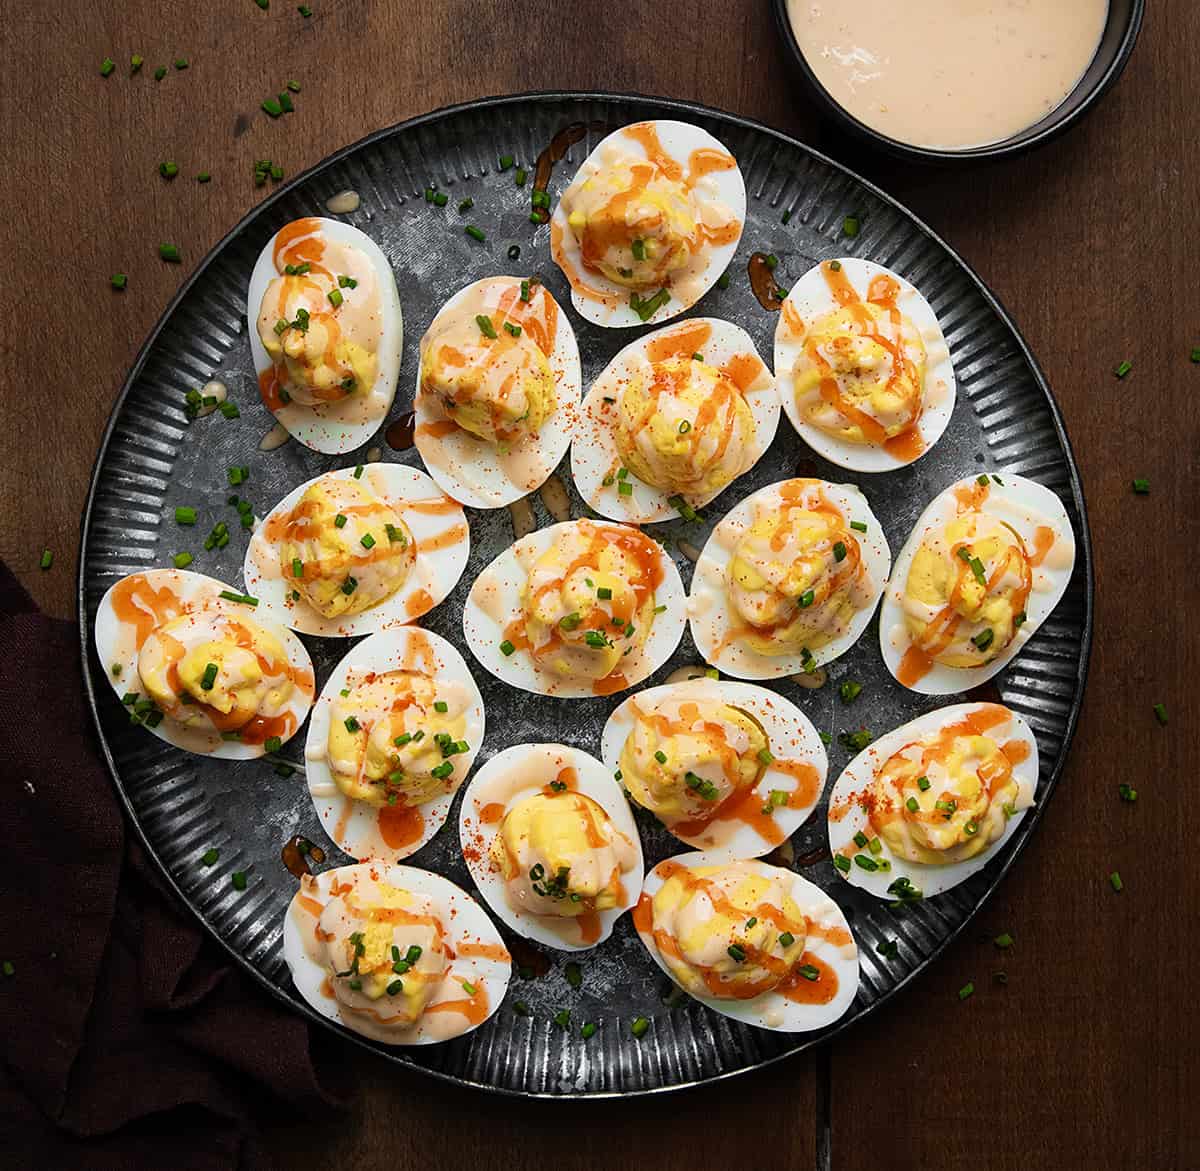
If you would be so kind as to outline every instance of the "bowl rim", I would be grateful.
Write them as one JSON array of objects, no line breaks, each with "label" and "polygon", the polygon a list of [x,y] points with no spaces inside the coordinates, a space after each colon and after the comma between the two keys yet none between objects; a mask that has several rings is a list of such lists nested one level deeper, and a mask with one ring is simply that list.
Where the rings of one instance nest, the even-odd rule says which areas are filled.
[{"label": "bowl rim", "polygon": [[[1040,121],[1047,123],[1041,130],[1024,138],[1030,127],[995,143],[959,150],[918,146],[889,136],[869,126],[850,113],[829,91],[812,70],[795,36],[788,13],[788,0],[769,0],[774,11],[779,32],[790,61],[817,100],[823,115],[842,124],[866,144],[895,157],[934,164],[949,164],[1014,157],[1043,145],[1064,133],[1094,108],[1122,74],[1138,40],[1145,12],[1145,0],[1131,0],[1123,34],[1112,59],[1076,108],[1056,118],[1067,98]],[[1106,34],[1116,16],[1110,0],[1105,29]],[[1079,89],[1082,77],[1068,96]]]}]

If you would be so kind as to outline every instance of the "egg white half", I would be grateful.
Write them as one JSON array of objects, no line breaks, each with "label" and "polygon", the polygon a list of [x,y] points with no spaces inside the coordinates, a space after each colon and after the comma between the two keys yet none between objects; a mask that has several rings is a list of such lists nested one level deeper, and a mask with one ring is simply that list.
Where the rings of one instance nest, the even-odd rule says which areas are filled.
[{"label": "egg white half", "polygon": [[464,999],[463,980],[487,995],[489,1017],[496,1011],[506,994],[511,975],[511,961],[462,953],[463,944],[487,944],[508,955],[500,936],[487,914],[467,892],[437,874],[412,867],[371,862],[327,870],[304,880],[283,918],[283,950],[295,987],[317,1013],[355,1032],[389,1045],[424,1045],[445,1041],[476,1029],[461,1013],[446,1011],[423,1015],[411,1029],[398,1036],[396,1032],[375,1027],[357,1015],[342,1014],[339,1000],[324,990],[329,972],[316,958],[314,933],[319,920],[305,904],[307,900],[324,907],[334,880],[344,885],[363,875],[435,900],[439,907],[448,945],[456,954],[430,1004]]},{"label": "egg white half", "polygon": [[[1035,530],[1041,525],[1053,530],[1054,542],[1041,565],[1034,569],[1032,589],[1027,602],[1026,621],[1018,628],[1010,645],[981,667],[950,667],[935,662],[925,676],[905,686],[923,695],[951,695],[979,685],[999,673],[1024,647],[1064,596],[1072,575],[1075,561],[1075,539],[1063,502],[1054,492],[1032,480],[1003,471],[999,475],[987,474],[988,492],[981,508],[1016,531],[1029,551],[1035,548]],[[889,670],[900,682],[900,664],[913,642],[904,619],[901,601],[914,556],[926,532],[944,527],[959,514],[955,491],[969,492],[978,487],[979,477],[967,477],[947,487],[926,507],[900,551],[882,600],[879,629],[881,653]]]},{"label": "egg white half", "polygon": [[[846,873],[834,867],[843,879],[881,899],[894,900],[898,897],[887,888],[899,878],[906,878],[927,897],[944,892],[981,870],[1000,852],[1016,830],[1033,801],[1039,773],[1038,747],[1032,731],[1023,718],[1011,710],[1009,722],[991,728],[986,735],[1002,743],[1017,739],[1029,749],[1025,759],[1012,767],[1019,787],[1014,809],[1000,838],[973,858],[940,866],[917,863],[895,855],[881,836],[881,853],[870,857],[888,861],[890,868],[868,871],[853,863]],[[881,736],[850,761],[831,789],[827,832],[832,853],[853,847],[854,834],[861,832],[875,837],[867,815],[858,802],[859,795],[869,789],[877,771],[899,750],[937,732],[970,713],[992,705],[979,703],[955,705],[936,709]]]},{"label": "egg white half", "polygon": [[[673,334],[687,341],[698,329],[711,331],[700,346],[689,347],[686,356],[698,349],[707,365],[721,368],[737,357],[746,356],[759,365],[759,373],[742,392],[754,418],[755,434],[750,450],[749,472],[770,445],[777,430],[781,406],[770,369],[762,361],[748,332],[731,323],[713,318],[691,318],[636,339],[617,354],[593,384],[583,402],[581,418],[571,450],[572,474],[581,497],[599,514],[622,522],[643,523],[677,516],[677,511],[669,501],[674,493],[651,486],[630,473],[627,480],[633,494],[622,495],[618,480],[604,486],[604,477],[614,475],[621,462],[614,435],[617,411],[615,401],[624,385],[638,371],[649,373],[650,363],[646,348],[654,343],[669,344]],[[694,507],[701,507],[731,487],[732,483],[715,491],[682,497]]]},{"label": "egg white half", "polygon": [[[824,1004],[795,1003],[775,990],[746,1000],[693,997],[718,1014],[761,1028],[783,1032],[802,1032],[820,1029],[838,1020],[854,1001],[859,982],[858,950],[844,914],[833,900],[814,884],[792,872],[756,860],[749,863],[766,875],[784,874],[790,879],[792,897],[809,921],[827,930],[842,929],[852,938],[849,944],[839,945],[823,938],[809,938],[805,949],[831,967],[838,978],[838,988],[832,999]],[[722,865],[730,861],[725,855],[697,851],[678,855],[660,863],[646,874],[642,897],[643,902],[651,901],[663,885],[662,868],[672,863],[695,869]],[[674,982],[672,974],[662,959],[651,931],[638,929],[638,935],[657,966]]]},{"label": "egg white half", "polygon": [[[467,644],[476,659],[498,679],[522,690],[564,698],[596,698],[590,680],[573,681],[541,669],[526,651],[519,650],[507,657],[500,649],[506,627],[522,614],[521,591],[528,578],[526,565],[531,565],[554,546],[564,530],[580,522],[571,521],[543,528],[521,539],[494,559],[475,581],[464,606],[463,627]],[[655,595],[656,605],[665,605],[667,610],[655,616],[645,643],[622,661],[621,671],[630,686],[642,681],[664,664],[677,647],[684,631],[686,606],[682,581],[672,559],[659,549],[663,580]]]},{"label": "egg white half", "polygon": [[[791,836],[809,818],[823,791],[828,765],[826,750],[810,720],[790,701],[762,687],[740,682],[703,678],[646,689],[624,700],[613,712],[603,728],[600,757],[611,772],[619,771],[622,748],[634,726],[637,710],[652,712],[668,699],[728,704],[754,716],[767,736],[770,754],[775,758],[751,792],[756,809],[769,809],[764,822],[773,828],[764,834],[763,826],[741,820],[730,813],[716,815],[700,833],[687,836],[666,825],[667,830],[684,843],[726,860],[763,856]],[[808,765],[816,771],[817,783],[809,798],[796,805],[770,806],[768,797],[773,790],[794,793],[805,783],[787,769],[789,765]]]},{"label": "egg white half", "polygon": [[[483,699],[462,656],[448,641],[429,631],[407,626],[375,633],[357,644],[335,667],[314,705],[305,746],[305,763],[308,791],[323,827],[339,848],[353,858],[396,861],[413,854],[432,839],[447,819],[456,792],[468,776],[486,733]],[[333,710],[342,690],[369,674],[379,675],[402,670],[427,674],[456,694],[465,704],[466,729],[464,735],[470,751],[447,758],[455,764],[444,794],[416,806],[423,824],[419,838],[398,847],[389,846],[380,832],[380,809],[347,796],[336,786],[327,758],[329,729]]]},{"label": "egg white half", "polygon": [[[197,614],[209,613],[252,622],[266,630],[281,642],[290,664],[308,674],[309,690],[296,686],[284,709],[294,715],[297,732],[303,724],[313,702],[313,664],[303,643],[259,604],[258,608],[219,597],[222,591],[241,595],[242,591],[197,571],[170,569],[149,569],[130,577],[145,578],[148,591],[169,591],[179,599],[182,612]],[[135,626],[117,616],[113,604],[114,592],[122,582],[117,582],[106,591],[97,609],[94,630],[95,649],[108,681],[119,698],[131,693],[145,694],[137,669],[139,649]],[[165,714],[157,726],[144,725],[146,729],[163,741],[190,752],[230,760],[256,759],[266,754],[265,745],[223,740],[216,730],[186,727]]]},{"label": "egg white half", "polygon": [[[390,262],[377,244],[357,228],[345,222],[322,217],[313,217],[321,233],[330,240],[361,250],[374,268],[380,291],[383,328],[379,346],[377,376],[368,396],[357,393],[320,409],[293,402],[273,412],[276,419],[304,446],[328,454],[342,454],[363,445],[375,434],[393,404],[398,381],[403,343],[403,319],[397,286]],[[273,257],[277,233],[266,242],[252,271],[248,292],[247,316],[250,344],[256,373],[260,374],[273,365],[255,327],[269,282],[279,275]]]},{"label": "egg white half", "polygon": [[839,258],[842,272],[863,298],[874,276],[887,274],[901,286],[896,307],[911,320],[923,339],[927,352],[923,408],[915,426],[923,444],[923,451],[914,457],[896,455],[876,445],[853,443],[825,432],[803,418],[795,398],[793,371],[803,349],[803,332],[797,332],[797,322],[807,327],[839,307],[818,264],[807,271],[790,289],[776,327],[773,360],[783,409],[798,434],[818,455],[839,466],[863,473],[886,472],[914,462],[940,439],[950,422],[956,399],[956,380],[948,345],[935,313],[921,293],[898,273],[870,261],[854,257]]},{"label": "egg white half", "polygon": [[[695,567],[688,606],[689,622],[694,641],[703,658],[721,671],[742,679],[769,679],[795,674],[803,670],[806,662],[800,654],[765,657],[737,638],[724,642],[732,632],[731,607],[725,588],[728,567],[738,543],[752,525],[759,509],[778,508],[781,484],[773,484],[753,493],[731,510],[712,532]],[[873,587],[873,597],[869,604],[855,614],[847,632],[811,652],[811,662],[817,666],[833,661],[856,644],[872,618],[890,572],[891,556],[884,530],[857,486],[818,481],[827,498],[838,507],[847,520],[866,524],[866,531],[854,531]]]},{"label": "egg white half", "polygon": [[[572,302],[576,311],[588,322],[605,327],[634,327],[647,324],[661,324],[687,310],[711,288],[731,263],[741,237],[728,244],[705,246],[702,265],[687,290],[673,290],[671,299],[643,321],[630,305],[630,290],[600,273],[582,268],[579,244],[569,226],[560,200],[551,217],[551,254],[572,285]],[[670,120],[653,120],[663,150],[687,173],[693,151],[708,150],[729,154],[725,147],[709,133],[692,124]],[[746,196],[743,176],[736,164],[732,169],[708,173],[695,184],[694,192],[698,205],[721,204],[744,226],[746,215]],[[584,160],[572,182],[572,186],[603,169],[605,149],[616,144],[623,153],[645,158],[644,146],[626,134],[626,126],[605,137]],[[579,292],[580,283],[593,290],[592,296]],[[638,295],[649,298],[656,291],[652,289]]]},{"label": "egg white half", "polygon": [[[462,429],[440,438],[426,430],[434,420],[427,397],[420,391],[421,372],[419,368],[414,398],[415,424],[414,443],[431,476],[446,493],[466,506],[487,509],[505,506],[539,487],[558,465],[570,446],[578,416],[582,377],[578,345],[567,315],[558,307],[552,353],[547,357],[556,382],[557,404],[536,435],[508,456],[501,458],[495,446]],[[441,316],[484,288],[497,295],[511,285],[520,285],[522,277],[494,276],[465,287],[448,300],[430,325],[432,331]],[[532,286],[531,298],[554,299],[542,285]]]},{"label": "egg white half", "polygon": [[416,561],[401,588],[377,605],[361,613],[333,618],[323,617],[302,598],[292,599],[292,588],[280,564],[279,541],[271,535],[283,526],[279,518],[293,510],[309,486],[323,479],[354,480],[356,468],[338,469],[300,484],[276,504],[256,528],[248,546],[243,569],[248,591],[261,599],[259,607],[299,632],[330,637],[353,637],[413,622],[449,596],[465,569],[469,553],[469,529],[462,507],[444,495],[427,474],[403,464],[363,464],[359,482],[398,512],[411,531],[416,545]]},{"label": "egg white half", "polygon": [[[584,951],[608,939],[618,918],[636,904],[643,884],[644,868],[640,838],[631,811],[621,789],[606,766],[583,751],[560,744],[524,744],[505,749],[486,762],[467,785],[460,808],[459,831],[464,858],[481,896],[498,918],[518,934],[549,947],[567,951]],[[584,941],[576,918],[537,915],[516,910],[507,899],[504,877],[491,857],[490,848],[500,829],[501,821],[486,823],[481,813],[489,803],[503,804],[505,812],[556,779],[563,768],[573,768],[578,778],[572,790],[594,800],[608,815],[614,828],[622,833],[638,853],[635,867],[620,876],[626,895],[623,905],[595,913],[599,923],[597,939]]]}]

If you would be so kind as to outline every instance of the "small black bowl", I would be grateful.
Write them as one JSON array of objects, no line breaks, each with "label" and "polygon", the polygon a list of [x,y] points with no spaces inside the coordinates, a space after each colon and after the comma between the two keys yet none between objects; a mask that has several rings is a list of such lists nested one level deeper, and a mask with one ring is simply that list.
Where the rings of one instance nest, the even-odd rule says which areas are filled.
[{"label": "small black bowl", "polygon": [[912,145],[880,133],[849,114],[819,81],[807,62],[793,33],[787,11],[787,0],[771,0],[782,39],[798,73],[817,100],[824,115],[868,145],[905,160],[944,164],[1010,157],[1042,145],[1071,127],[1091,109],[1122,73],[1139,35],[1146,0],[1110,0],[1107,23],[1095,56],[1076,86],[1060,105],[1035,124],[1008,138],[989,145],[961,150],[948,150]]}]

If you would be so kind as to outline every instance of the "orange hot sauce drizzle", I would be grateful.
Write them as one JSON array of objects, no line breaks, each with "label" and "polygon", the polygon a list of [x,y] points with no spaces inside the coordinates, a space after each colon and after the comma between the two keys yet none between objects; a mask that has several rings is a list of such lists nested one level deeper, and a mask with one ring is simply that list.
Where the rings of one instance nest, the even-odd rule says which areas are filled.
[{"label": "orange hot sauce drizzle", "polygon": [[397,850],[421,840],[426,823],[419,807],[398,803],[379,806],[378,817],[378,827],[381,838],[388,847]]},{"label": "orange hot sauce drizzle", "polygon": [[[425,1012],[429,1014],[447,1012],[456,1012],[462,1014],[471,1025],[478,1025],[487,1019],[490,1007],[484,982],[477,977],[469,982],[475,991],[462,998],[437,1002],[426,1007]],[[464,978],[450,973],[445,979],[458,981],[460,988]]]}]

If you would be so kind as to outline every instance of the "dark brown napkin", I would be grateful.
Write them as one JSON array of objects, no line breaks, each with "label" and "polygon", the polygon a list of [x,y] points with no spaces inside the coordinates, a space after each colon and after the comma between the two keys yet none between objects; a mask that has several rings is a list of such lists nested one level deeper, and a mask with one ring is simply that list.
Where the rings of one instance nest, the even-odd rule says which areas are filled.
[{"label": "dark brown napkin", "polygon": [[336,1103],[319,1074],[306,1023],[252,984],[175,900],[124,823],[120,806],[98,751],[79,680],[79,634],[75,624],[44,617],[8,570],[0,563],[0,795],[0,839],[5,851],[0,900],[0,1051],[0,1162],[7,1166],[204,1169],[236,1166],[252,1144],[256,1117]]}]

